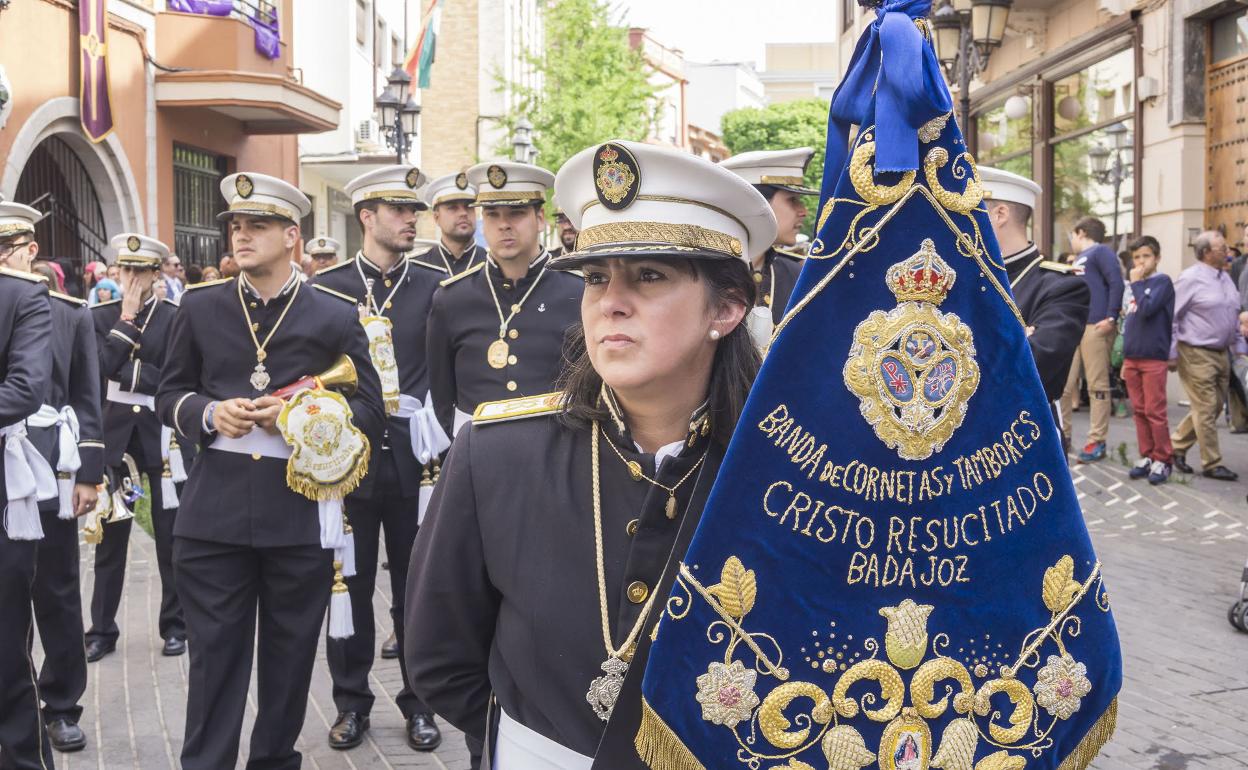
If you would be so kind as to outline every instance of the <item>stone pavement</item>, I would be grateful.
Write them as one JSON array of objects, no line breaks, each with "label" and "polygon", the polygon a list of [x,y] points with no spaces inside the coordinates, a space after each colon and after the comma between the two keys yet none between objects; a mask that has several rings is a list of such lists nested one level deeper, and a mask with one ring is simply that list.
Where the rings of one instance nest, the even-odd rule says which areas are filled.
[{"label": "stone pavement", "polygon": [[[1096,770],[1227,770],[1248,768],[1248,635],[1235,632],[1226,620],[1226,610],[1238,594],[1240,570],[1248,553],[1248,483],[1225,483],[1177,476],[1171,484],[1157,488],[1127,479],[1127,463],[1135,460],[1133,427],[1130,419],[1114,419],[1110,430],[1111,457],[1100,463],[1071,469],[1099,555],[1124,648],[1125,684],[1120,697],[1118,733],[1092,767]],[[181,748],[184,721],[187,658],[162,658],[155,631],[159,592],[152,541],[135,526],[118,652],[91,666],[83,723],[91,742],[84,753],[57,756],[61,768],[174,768]],[[416,754],[405,747],[402,718],[391,700],[400,685],[397,661],[378,661],[372,680],[378,699],[365,745],[346,753],[328,749],[324,737],[335,715],[323,650],[316,669],[300,746],[307,768],[354,769],[425,767],[454,770],[468,767],[461,735],[444,725],[444,746],[434,754]],[[1248,478],[1248,436],[1222,436],[1226,464]],[[377,618],[388,618],[387,580],[380,580],[375,602]],[[84,595],[90,596],[90,547],[83,549]],[[1086,413],[1076,413],[1075,438],[1080,442],[1086,430]],[[254,708],[254,690],[244,730],[243,754]],[[1171,419],[1175,425],[1184,410],[1176,408]],[[378,640],[390,632],[379,623]],[[1125,444],[1125,462],[1116,450]]]}]

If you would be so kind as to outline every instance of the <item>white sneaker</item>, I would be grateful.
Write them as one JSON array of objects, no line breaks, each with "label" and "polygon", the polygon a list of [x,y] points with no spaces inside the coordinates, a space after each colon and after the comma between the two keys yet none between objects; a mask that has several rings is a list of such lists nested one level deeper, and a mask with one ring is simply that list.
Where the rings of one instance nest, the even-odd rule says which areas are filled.
[{"label": "white sneaker", "polygon": [[1153,465],[1153,461],[1146,457],[1142,457],[1137,462],[1130,470],[1129,475],[1130,479],[1141,479],[1148,476]]}]

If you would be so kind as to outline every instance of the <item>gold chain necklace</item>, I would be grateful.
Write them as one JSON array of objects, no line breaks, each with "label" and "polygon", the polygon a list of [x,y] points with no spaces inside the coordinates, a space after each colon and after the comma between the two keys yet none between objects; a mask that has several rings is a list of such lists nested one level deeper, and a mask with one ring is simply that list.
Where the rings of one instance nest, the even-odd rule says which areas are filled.
[{"label": "gold chain necklace", "polygon": [[[379,307],[373,295],[373,291],[375,280],[367,277],[362,269],[361,260],[365,259],[361,249],[355,260],[357,271],[365,287],[366,311],[380,317],[384,316],[384,312],[391,307],[394,296],[404,283],[410,267],[410,263],[406,257],[402,257],[404,264],[403,270],[383,303]],[[377,268],[382,274],[383,281],[386,273]],[[378,267],[370,261],[371,266]]]},{"label": "gold chain necklace", "polygon": [[[548,263],[543,265],[533,283],[522,297],[518,303],[512,305],[510,314],[504,317],[502,309],[495,289],[489,275],[490,262],[487,260],[484,268],[486,281],[500,321],[498,339],[491,343],[487,350],[487,362],[492,368],[501,369],[507,367],[509,355],[509,345],[506,340],[506,334],[510,323],[545,275]],[[534,263],[541,260],[545,254],[544,250]]]},{"label": "gold chain necklace", "polygon": [[293,305],[301,287],[302,281],[296,281],[290,299],[282,311],[273,327],[266,336],[263,342],[259,341],[256,335],[256,327],[252,322],[242,291],[242,283],[240,279],[237,283],[238,296],[244,315],[248,330],[256,350],[256,357],[257,363],[249,381],[253,388],[258,391],[263,391],[270,385],[270,377],[263,363],[267,357],[266,348],[284,319],[287,313]]},{"label": "gold chain necklace", "polygon": [[665,508],[665,515],[670,520],[675,520],[677,511],[676,490],[696,472],[703,462],[706,456],[706,451],[681,479],[671,486],[666,485],[645,475],[637,461],[627,459],[607,436],[607,443],[619,458],[627,467],[633,480],[644,480],[655,486],[668,492],[668,498]]}]

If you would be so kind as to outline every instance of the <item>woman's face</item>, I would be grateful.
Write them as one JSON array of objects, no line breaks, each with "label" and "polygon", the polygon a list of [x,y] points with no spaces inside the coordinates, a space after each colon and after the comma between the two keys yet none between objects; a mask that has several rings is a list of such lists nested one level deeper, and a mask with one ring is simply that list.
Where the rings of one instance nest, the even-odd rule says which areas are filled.
[{"label": "woman's face", "polygon": [[97,297],[100,302],[105,302],[113,300],[113,294],[110,289],[101,287],[102,288],[97,289]]},{"label": "woman's face", "polygon": [[714,308],[707,285],[682,262],[674,263],[655,259],[613,258],[584,265],[585,285],[581,309],[587,350],[592,366],[606,384],[620,393],[655,385],[676,377],[688,377],[704,371],[708,377],[717,342],[711,339],[712,328],[724,337],[744,318],[744,305],[734,303]]}]

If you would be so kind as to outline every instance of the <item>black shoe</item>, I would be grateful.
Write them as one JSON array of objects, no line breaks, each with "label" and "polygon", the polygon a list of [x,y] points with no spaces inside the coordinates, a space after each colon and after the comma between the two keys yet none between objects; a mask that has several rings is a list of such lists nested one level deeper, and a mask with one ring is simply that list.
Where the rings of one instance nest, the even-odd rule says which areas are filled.
[{"label": "black shoe", "polygon": [[350,749],[360,745],[370,726],[368,715],[347,711],[339,714],[337,720],[330,729],[328,736],[328,743],[331,748],[338,750]]},{"label": "black shoe", "polygon": [[1236,481],[1238,478],[1238,474],[1222,465],[1218,465],[1211,468],[1204,469],[1202,475],[1208,478],[1221,481]]},{"label": "black shoe", "polygon": [[380,657],[384,659],[397,659],[399,656],[399,647],[395,633],[392,631],[389,637],[382,643],[380,651]]},{"label": "black shoe", "polygon": [[86,658],[88,663],[96,662],[115,651],[115,642],[106,642],[94,639],[87,642],[85,646]]},{"label": "black shoe", "polygon": [[181,656],[186,652],[186,643],[185,639],[174,637],[165,640],[163,646],[161,655],[170,657]]},{"label": "black shoe", "polygon": [[67,717],[59,717],[50,721],[47,725],[47,731],[50,742],[53,748],[60,752],[67,753],[80,751],[85,748],[87,740],[84,732],[75,721]]},{"label": "black shoe", "polygon": [[1172,463],[1174,468],[1182,473],[1189,474],[1194,474],[1194,469],[1186,462],[1185,453],[1174,452]]},{"label": "black shoe", "polygon": [[435,750],[442,743],[442,737],[439,729],[436,725],[432,714],[416,714],[409,718],[406,725],[407,743],[414,750],[426,752]]}]

